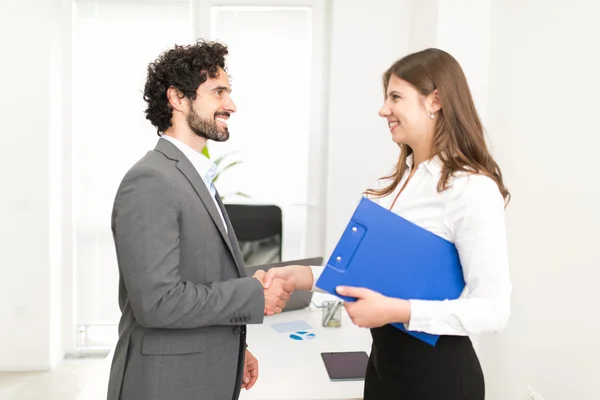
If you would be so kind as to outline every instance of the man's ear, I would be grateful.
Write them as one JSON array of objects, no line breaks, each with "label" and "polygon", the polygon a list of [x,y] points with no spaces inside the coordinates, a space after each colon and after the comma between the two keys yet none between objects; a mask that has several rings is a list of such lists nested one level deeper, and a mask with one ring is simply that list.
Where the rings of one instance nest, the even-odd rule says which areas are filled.
[{"label": "man's ear", "polygon": [[429,99],[430,105],[429,103],[431,113],[435,113],[442,109],[442,105],[441,101],[439,97],[439,93],[437,89],[435,89],[429,96],[428,95]]},{"label": "man's ear", "polygon": [[167,90],[167,96],[169,103],[171,107],[174,111],[185,112],[187,109],[188,103],[185,99],[185,96],[177,89],[173,87],[169,87]]}]

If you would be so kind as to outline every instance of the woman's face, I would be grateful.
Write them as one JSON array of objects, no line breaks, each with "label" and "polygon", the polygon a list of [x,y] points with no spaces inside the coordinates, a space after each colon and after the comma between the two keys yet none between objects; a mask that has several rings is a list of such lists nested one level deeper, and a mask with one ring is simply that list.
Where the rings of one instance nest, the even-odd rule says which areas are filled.
[{"label": "woman's face", "polygon": [[421,147],[427,141],[432,143],[435,124],[435,120],[431,118],[431,113],[437,111],[432,100],[435,97],[433,93],[428,96],[423,96],[414,86],[392,74],[389,81],[385,100],[383,105],[378,114],[387,120],[393,141],[399,144],[405,144],[414,149]]}]

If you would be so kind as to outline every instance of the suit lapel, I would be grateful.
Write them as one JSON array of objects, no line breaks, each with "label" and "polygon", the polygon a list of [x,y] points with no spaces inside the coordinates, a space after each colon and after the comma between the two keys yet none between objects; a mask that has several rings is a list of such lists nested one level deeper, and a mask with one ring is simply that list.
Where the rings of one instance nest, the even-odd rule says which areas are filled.
[{"label": "suit lapel", "polygon": [[[211,218],[217,227],[228,248],[236,260],[236,266],[238,263],[230,239],[226,231],[221,218],[217,210],[216,206],[206,185],[188,158],[182,153],[171,143],[163,139],[158,142],[156,149],[169,158],[177,161],[177,167],[188,180],[200,198],[208,212]],[[217,193],[217,199],[221,205],[220,200]]]},{"label": "suit lapel", "polygon": [[247,275],[245,264],[239,245],[235,236],[234,230],[225,207],[217,190],[216,195],[216,199],[219,206],[222,212],[224,218],[227,225],[227,230],[229,234],[229,238],[232,245],[234,258],[239,272],[241,277],[246,277]]}]

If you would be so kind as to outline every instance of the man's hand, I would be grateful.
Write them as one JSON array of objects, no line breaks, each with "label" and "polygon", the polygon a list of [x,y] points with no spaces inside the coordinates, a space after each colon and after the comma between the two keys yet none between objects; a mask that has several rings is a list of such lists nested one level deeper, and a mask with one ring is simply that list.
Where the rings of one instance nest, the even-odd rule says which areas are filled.
[{"label": "man's hand", "polygon": [[248,390],[252,388],[258,378],[258,360],[254,357],[250,351],[246,349],[245,351],[244,372],[243,371],[242,389]]},{"label": "man's hand", "polygon": [[266,277],[266,272],[263,270],[257,270],[253,276],[255,278],[260,281],[261,285],[265,286],[264,285],[264,281]]},{"label": "man's hand", "polygon": [[265,295],[265,315],[274,315],[282,312],[294,291],[294,287],[293,284],[287,281],[277,278],[270,284],[268,288],[264,289]]},{"label": "man's hand", "polygon": [[264,288],[265,304],[264,314],[270,316],[282,312],[294,291],[294,286],[291,282],[278,278],[276,278],[270,281],[268,287],[265,284],[266,274],[264,270],[259,270],[252,276],[260,281]]}]

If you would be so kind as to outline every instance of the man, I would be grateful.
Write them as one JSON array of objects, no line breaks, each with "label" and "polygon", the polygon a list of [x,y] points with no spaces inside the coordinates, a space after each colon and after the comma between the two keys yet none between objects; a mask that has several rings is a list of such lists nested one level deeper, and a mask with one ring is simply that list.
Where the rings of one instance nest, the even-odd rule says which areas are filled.
[{"label": "man", "polygon": [[149,152],[126,173],[116,195],[113,208],[112,227],[120,274],[119,301],[122,315],[119,327],[119,340],[115,350],[108,390],[108,400],[138,400],[191,399],[229,400],[238,398],[241,388],[250,389],[258,377],[258,361],[246,348],[246,324],[261,324],[265,315],[281,312],[293,291],[293,284],[277,279],[266,290],[262,285],[263,274],[248,278],[242,256],[226,211],[212,182],[216,166],[201,153],[208,140],[225,141],[229,136],[227,121],[236,108],[230,97],[231,90],[224,60],[229,51],[223,44],[200,41],[190,46],[178,46],[164,53],[149,66],[143,97],[147,103],[146,118],[156,127],[160,137],[154,150]]}]

